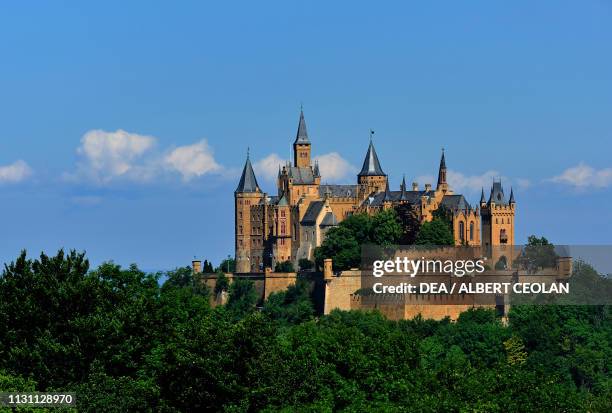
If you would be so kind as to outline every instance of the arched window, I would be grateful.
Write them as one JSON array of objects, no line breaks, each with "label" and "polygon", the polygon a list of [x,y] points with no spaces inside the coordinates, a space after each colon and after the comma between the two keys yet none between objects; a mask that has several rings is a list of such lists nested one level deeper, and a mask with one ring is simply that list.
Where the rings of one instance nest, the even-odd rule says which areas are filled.
[{"label": "arched window", "polygon": [[506,229],[501,229],[500,232],[500,243],[502,244],[506,244],[508,241],[508,237],[506,231]]},{"label": "arched window", "polygon": [[473,220],[470,224],[469,235],[470,241],[474,241],[474,224]]},{"label": "arched window", "polygon": [[463,242],[465,238],[465,226],[463,221],[460,221],[459,224],[459,231],[460,241]]}]

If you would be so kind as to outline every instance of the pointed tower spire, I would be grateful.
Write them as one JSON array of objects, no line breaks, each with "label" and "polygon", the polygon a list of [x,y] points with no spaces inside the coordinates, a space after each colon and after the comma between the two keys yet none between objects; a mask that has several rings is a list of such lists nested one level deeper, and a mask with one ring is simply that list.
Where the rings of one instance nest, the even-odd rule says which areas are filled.
[{"label": "pointed tower spire", "polygon": [[515,203],[514,195],[513,193],[513,189],[511,186],[511,191],[509,201],[510,205],[511,204]]},{"label": "pointed tower spire", "polygon": [[376,152],[373,143],[371,139],[369,145],[363,164],[362,168],[358,175],[359,176],[386,176],[382,169]]},{"label": "pointed tower spire", "polygon": [[407,196],[406,187],[405,176],[404,174],[402,181],[401,188],[400,201],[406,201],[408,200]]},{"label": "pointed tower spire", "polygon": [[320,172],[319,167],[318,160],[315,160],[314,170],[313,173],[314,177],[320,177]]},{"label": "pointed tower spire", "polygon": [[494,178],[493,182],[490,195],[488,202],[489,204],[493,202],[498,205],[507,205],[506,200],[504,193],[502,184],[500,179],[496,182]]},{"label": "pointed tower spire", "polygon": [[295,141],[294,140],[294,144],[310,144],[304,117],[303,109],[301,107],[298,128]]},{"label": "pointed tower spire", "polygon": [[389,186],[388,180],[387,179],[385,189],[384,196],[383,200],[386,202],[391,202],[392,200],[392,196],[390,191]]},{"label": "pointed tower spire", "polygon": [[295,140],[293,144],[293,150],[294,166],[300,168],[311,168],[311,144],[309,140],[303,110],[301,107],[299,122]]},{"label": "pointed tower spire", "polygon": [[480,204],[482,204],[486,203],[486,200],[484,192],[484,188],[482,186],[481,195]]},{"label": "pointed tower spire", "polygon": [[447,171],[445,159],[445,155],[444,148],[442,148],[442,154],[439,167],[438,181],[437,184],[438,189],[442,186],[447,184]]},{"label": "pointed tower spire", "polygon": [[250,159],[249,149],[247,149],[247,156],[246,160],[240,180],[238,186],[235,191],[236,193],[253,192],[261,192],[259,187],[251,164]]}]

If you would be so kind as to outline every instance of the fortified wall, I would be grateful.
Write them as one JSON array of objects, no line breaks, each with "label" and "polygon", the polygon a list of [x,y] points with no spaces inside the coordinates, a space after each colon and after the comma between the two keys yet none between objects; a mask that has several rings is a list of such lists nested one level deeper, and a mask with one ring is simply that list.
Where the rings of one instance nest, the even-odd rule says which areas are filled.
[{"label": "fortified wall", "polygon": [[[224,273],[230,283],[237,279],[249,279],[253,282],[259,297],[259,306],[273,293],[284,291],[290,286],[295,284],[298,276],[305,279],[309,282],[317,313],[328,314],[335,309],[348,311],[353,310],[378,311],[391,320],[412,319],[420,314],[424,318],[439,320],[448,317],[455,321],[461,313],[476,307],[494,308],[502,315],[506,315],[510,307],[506,296],[491,297],[488,302],[476,301],[473,295],[457,295],[449,296],[437,294],[400,294],[380,296],[367,293],[372,281],[371,273],[357,269],[338,272],[333,272],[332,259],[324,259],[323,274],[314,272],[298,274],[294,272],[285,273],[273,272],[267,267],[263,273]],[[572,273],[572,261],[570,257],[558,257],[554,268],[543,270],[530,274],[520,274],[515,270],[496,271],[493,276],[512,277],[514,282],[551,282],[551,274],[556,274],[556,279],[567,279]],[[227,291],[216,295],[211,293],[211,306],[224,305],[227,300]],[[218,274],[207,274],[202,277],[203,282],[212,292],[215,288]],[[450,280],[449,274],[435,274],[427,277],[439,281]],[[194,272],[199,272],[201,267],[199,261],[194,260],[192,264]]]}]

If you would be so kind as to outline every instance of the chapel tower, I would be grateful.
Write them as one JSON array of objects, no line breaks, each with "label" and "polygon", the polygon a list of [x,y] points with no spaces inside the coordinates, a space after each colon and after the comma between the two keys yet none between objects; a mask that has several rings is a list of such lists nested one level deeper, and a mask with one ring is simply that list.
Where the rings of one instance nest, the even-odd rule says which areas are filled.
[{"label": "chapel tower", "polygon": [[442,149],[442,154],[440,162],[439,169],[437,185],[436,190],[441,191],[444,195],[448,191],[447,174],[447,170],[446,166],[444,149]]}]

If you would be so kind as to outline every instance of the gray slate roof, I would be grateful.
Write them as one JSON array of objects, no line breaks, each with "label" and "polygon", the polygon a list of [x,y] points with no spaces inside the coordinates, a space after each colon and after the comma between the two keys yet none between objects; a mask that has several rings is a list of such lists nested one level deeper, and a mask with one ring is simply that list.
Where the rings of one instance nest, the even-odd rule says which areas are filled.
[{"label": "gray slate roof", "polygon": [[318,226],[323,227],[336,226],[338,223],[336,216],[332,213],[334,212],[327,212],[320,225]]},{"label": "gray slate roof", "polygon": [[507,202],[504,193],[502,185],[500,180],[500,182],[493,182],[489,199],[488,203],[491,204],[491,202],[493,202],[498,205],[507,205]]},{"label": "gray slate roof", "polygon": [[[381,206],[385,201],[398,202],[402,196],[402,191],[390,191],[387,193],[387,191],[374,194],[372,197],[366,198],[365,203],[370,206]],[[419,202],[422,195],[427,195],[431,193],[426,191],[404,191],[404,200],[409,203],[415,203]]]},{"label": "gray slate roof", "polygon": [[293,184],[314,184],[314,176],[313,171],[311,167],[300,167],[290,166],[288,169],[289,178],[290,176],[293,180]]},{"label": "gray slate roof", "polygon": [[243,171],[238,186],[235,191],[236,193],[253,192],[260,192],[260,191],[252,166],[248,154]]},{"label": "gray slate roof", "polygon": [[307,210],[301,221],[301,224],[312,225],[316,223],[316,220],[324,206],[326,202],[322,201],[312,201],[309,205]]},{"label": "gray slate roof", "polygon": [[[381,206],[386,201],[394,202],[405,201],[408,203],[414,204],[420,202],[421,196],[433,194],[429,191],[403,191],[393,191],[376,193],[371,197],[366,199],[364,202],[371,206]],[[440,204],[448,208],[452,211],[457,209],[462,210],[467,210],[472,209],[469,203],[468,203],[463,195],[445,195]]]},{"label": "gray slate roof", "polygon": [[361,170],[357,176],[384,176],[385,174],[382,169],[377,155],[374,147],[372,141],[370,142],[367,153]]},{"label": "gray slate roof", "polygon": [[310,144],[310,143],[307,132],[304,116],[303,112],[301,109],[299,123],[297,132],[296,137],[294,144]]},{"label": "gray slate roof", "polygon": [[323,198],[328,192],[332,198],[347,197],[356,197],[358,192],[358,185],[331,185],[325,184],[319,186],[319,196]]},{"label": "gray slate roof", "polygon": [[468,203],[463,195],[455,194],[451,195],[445,195],[440,204],[450,209],[451,211],[456,210],[460,210],[464,211],[473,209],[469,203]]},{"label": "gray slate roof", "polygon": [[286,194],[283,193],[283,194],[278,201],[277,205],[282,206],[286,206],[288,205],[288,201],[286,197]]}]

